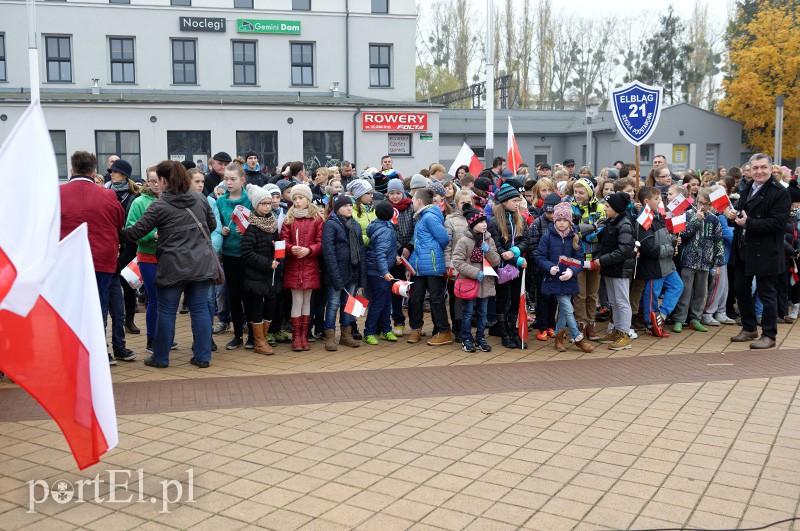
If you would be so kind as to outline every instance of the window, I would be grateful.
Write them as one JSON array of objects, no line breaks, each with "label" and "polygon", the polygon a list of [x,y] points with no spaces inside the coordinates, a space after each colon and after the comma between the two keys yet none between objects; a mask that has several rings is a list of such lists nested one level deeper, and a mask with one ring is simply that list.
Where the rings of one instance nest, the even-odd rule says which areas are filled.
[{"label": "window", "polygon": [[109,38],[110,49],[111,71],[111,83],[135,83],[134,38]]},{"label": "window", "polygon": [[130,163],[133,171],[131,177],[135,180],[141,179],[141,164],[140,141],[139,131],[111,131],[95,130],[96,148],[96,153],[99,161],[103,161],[112,155],[116,155]]},{"label": "window", "polygon": [[370,69],[370,87],[389,87],[391,84],[391,45],[369,45]]},{"label": "window", "polygon": [[388,148],[386,154],[394,156],[412,156],[412,135],[405,133],[388,133]]},{"label": "window", "polygon": [[2,34],[0,34],[0,81],[6,81],[7,79],[6,69],[5,48],[5,36]]},{"label": "window", "polygon": [[311,0],[292,0],[292,9],[300,11],[311,11]]},{"label": "window", "polygon": [[170,5],[177,6],[191,6],[191,0],[170,0]]},{"label": "window", "polygon": [[234,85],[256,85],[256,41],[232,41],[233,49],[233,81]]},{"label": "window", "polygon": [[172,42],[173,78],[173,84],[197,84],[196,57],[196,41],[183,39],[174,39]]},{"label": "window", "polygon": [[64,131],[51,130],[49,131],[55,154],[57,163],[58,173],[59,179],[68,179],[67,155],[66,144],[66,132]]},{"label": "window", "polygon": [[313,43],[291,43],[291,84],[297,86],[313,86],[314,82],[313,75]]},{"label": "window", "polygon": [[130,0],[109,0],[109,3],[114,4],[130,4]]},{"label": "window", "polygon": [[167,131],[168,155],[170,160],[185,161],[183,160],[195,161],[199,159],[210,161],[211,155],[210,147],[211,143],[211,131]]},{"label": "window", "polygon": [[654,155],[653,156],[654,144],[642,144],[639,149],[640,153],[640,162],[651,162]]},{"label": "window", "polygon": [[388,14],[388,0],[371,0],[371,13],[377,13]]},{"label": "window", "polygon": [[268,172],[277,166],[277,155],[278,131],[236,131],[236,153],[243,156],[248,152],[252,150],[258,154],[260,164],[262,169],[266,168]]},{"label": "window", "polygon": [[343,131],[303,131],[303,157],[306,167],[309,171],[313,170],[320,166],[338,165],[343,158]]},{"label": "window", "polygon": [[253,4],[253,0],[234,0],[234,8],[239,9],[253,9],[254,5]]},{"label": "window", "polygon": [[71,59],[71,45],[69,36],[46,36],[45,41],[46,52],[47,78],[47,82],[63,82],[68,83],[72,82]]}]

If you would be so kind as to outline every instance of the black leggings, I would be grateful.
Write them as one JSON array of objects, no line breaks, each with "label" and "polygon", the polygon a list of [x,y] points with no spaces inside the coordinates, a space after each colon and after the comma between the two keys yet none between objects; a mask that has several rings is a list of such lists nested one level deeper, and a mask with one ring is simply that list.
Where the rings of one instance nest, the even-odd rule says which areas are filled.
[{"label": "black leggings", "polygon": [[497,284],[496,293],[496,313],[516,316],[518,313],[519,296],[521,287],[521,275],[503,284]]},{"label": "black leggings", "polygon": [[243,274],[243,261],[241,257],[235,257],[223,255],[222,260],[227,284],[228,284],[231,313],[234,329],[234,333],[236,337],[243,337],[243,325],[245,321],[250,321],[249,314],[249,305],[247,302],[249,297],[244,287]]},{"label": "black leggings", "polygon": [[259,323],[265,320],[271,321],[275,306],[275,298],[271,296],[267,297],[257,296],[250,294],[249,297],[249,312],[252,322]]}]

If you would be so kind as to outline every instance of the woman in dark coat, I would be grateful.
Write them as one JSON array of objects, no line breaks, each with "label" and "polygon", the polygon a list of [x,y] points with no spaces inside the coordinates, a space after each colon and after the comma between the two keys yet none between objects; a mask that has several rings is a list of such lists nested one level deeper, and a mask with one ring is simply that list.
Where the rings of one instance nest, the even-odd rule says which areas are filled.
[{"label": "woman in dark coat", "polygon": [[157,257],[158,261],[155,284],[158,289],[158,316],[152,356],[144,361],[145,365],[158,368],[166,368],[169,364],[169,352],[174,339],[175,323],[179,300],[182,292],[191,313],[192,331],[195,338],[191,363],[201,368],[210,367],[211,325],[207,304],[208,291],[211,287],[211,281],[219,276],[218,260],[209,240],[209,234],[216,226],[215,218],[205,197],[190,189],[190,179],[184,167],[178,161],[163,161],[155,167],[163,193],[160,198],[154,201],[135,224],[122,230],[122,236],[129,241],[137,241],[156,228],[158,233]]}]

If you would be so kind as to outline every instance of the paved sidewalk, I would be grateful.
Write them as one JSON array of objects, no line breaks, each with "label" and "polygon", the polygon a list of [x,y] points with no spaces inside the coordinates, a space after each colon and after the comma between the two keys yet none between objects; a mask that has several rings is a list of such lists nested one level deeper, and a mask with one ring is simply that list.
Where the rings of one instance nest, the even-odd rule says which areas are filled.
[{"label": "paved sidewalk", "polygon": [[[318,342],[311,352],[259,356],[249,351],[221,352],[207,372],[189,367],[185,350],[173,351],[174,367],[159,371],[134,363],[112,367],[118,395],[120,443],[100,464],[79,473],[54,422],[40,418],[11,383],[0,384],[0,459],[0,530],[34,526],[44,529],[214,528],[325,529],[643,529],[685,527],[727,529],[758,526],[800,515],[800,353],[800,330],[785,324],[779,328],[780,350],[754,353],[724,341],[738,329],[726,326],[704,335],[694,331],[664,340],[641,337],[630,352],[611,356],[603,345],[590,357],[574,351],[558,356],[549,344],[525,352],[501,350],[483,356],[404,343],[326,353]],[[86,503],[43,501],[30,507],[32,481],[35,502],[67,481],[77,497],[77,481],[97,476],[106,482],[84,487]],[[113,496],[130,501],[109,503],[109,471],[117,470],[117,485],[128,478],[128,490],[117,488]],[[159,392],[169,394],[171,406],[154,412],[147,401]],[[189,389],[196,396],[204,388],[205,406],[190,405]],[[179,342],[188,345],[187,320],[181,315]],[[348,382],[353,396],[336,396],[336,383]],[[800,522],[789,522],[770,529],[800,529]],[[241,405],[226,405],[224,397],[241,396]],[[266,406],[269,391],[282,405]],[[292,394],[302,382],[306,390]]]}]

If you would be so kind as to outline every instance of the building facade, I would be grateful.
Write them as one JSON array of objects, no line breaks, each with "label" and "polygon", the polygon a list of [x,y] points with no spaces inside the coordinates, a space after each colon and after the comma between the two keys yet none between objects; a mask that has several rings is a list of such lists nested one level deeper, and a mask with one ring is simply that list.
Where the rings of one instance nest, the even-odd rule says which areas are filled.
[{"label": "building facade", "polygon": [[[392,154],[397,169],[406,175],[438,158],[438,108],[415,103],[415,2],[408,0],[51,0],[36,2],[41,98],[62,175],[66,176],[66,155],[80,148],[95,151],[101,159],[114,153],[131,162],[138,176],[147,166],[165,158],[207,161],[217,150],[241,155],[253,149],[270,168],[292,160],[306,160],[311,167],[349,159],[359,167],[379,165],[381,155]],[[0,0],[0,113],[0,143],[6,137],[30,99],[25,1]]]}]

